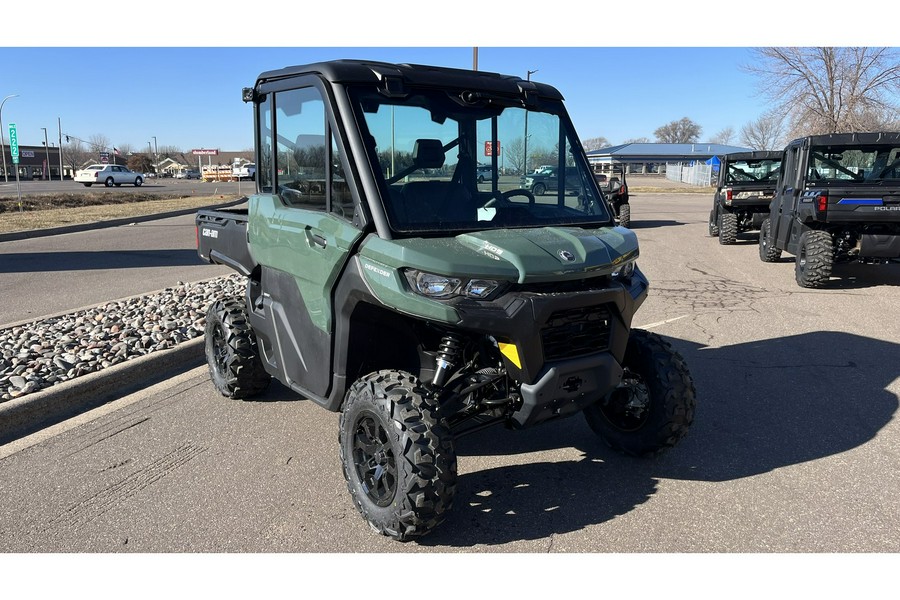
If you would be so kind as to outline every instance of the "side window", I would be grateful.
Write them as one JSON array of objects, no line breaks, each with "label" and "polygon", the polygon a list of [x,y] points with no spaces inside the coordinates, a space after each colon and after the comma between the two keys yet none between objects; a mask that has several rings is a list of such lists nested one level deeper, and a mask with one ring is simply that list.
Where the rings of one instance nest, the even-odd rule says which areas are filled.
[{"label": "side window", "polygon": [[274,94],[276,140],[275,151],[275,191],[287,205],[314,210],[326,210],[326,124],[324,103],[318,91],[311,87],[278,92]]},{"label": "side window", "polygon": [[271,100],[271,94],[267,99],[258,106],[259,114],[258,120],[259,126],[260,164],[256,174],[260,190],[265,193],[272,193],[272,176],[274,153],[274,147],[272,121]]}]

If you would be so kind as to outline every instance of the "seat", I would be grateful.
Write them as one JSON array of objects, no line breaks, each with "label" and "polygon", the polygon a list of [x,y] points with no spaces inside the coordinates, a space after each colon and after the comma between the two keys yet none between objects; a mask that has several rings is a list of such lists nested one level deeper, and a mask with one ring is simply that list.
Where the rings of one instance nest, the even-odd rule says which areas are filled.
[{"label": "seat", "polygon": [[401,188],[400,197],[402,208],[407,223],[456,223],[473,221],[476,216],[471,200],[471,196],[463,185],[453,182],[432,180],[411,182],[407,183]]}]

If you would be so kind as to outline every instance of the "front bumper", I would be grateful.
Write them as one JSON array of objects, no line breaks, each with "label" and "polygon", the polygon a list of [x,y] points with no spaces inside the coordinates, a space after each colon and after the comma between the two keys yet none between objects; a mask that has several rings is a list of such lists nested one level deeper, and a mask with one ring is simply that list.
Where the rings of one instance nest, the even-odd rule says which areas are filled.
[{"label": "front bumper", "polygon": [[511,344],[517,351],[512,355],[503,353],[504,365],[510,377],[521,386],[522,405],[512,417],[518,427],[530,426],[546,420],[575,412],[594,402],[618,385],[622,375],[622,364],[634,313],[647,296],[648,282],[637,268],[632,277],[625,282],[604,278],[608,285],[573,291],[562,291],[559,286],[545,288],[523,286],[491,302],[460,301],[453,304],[460,317],[459,328],[492,336],[500,344]]}]

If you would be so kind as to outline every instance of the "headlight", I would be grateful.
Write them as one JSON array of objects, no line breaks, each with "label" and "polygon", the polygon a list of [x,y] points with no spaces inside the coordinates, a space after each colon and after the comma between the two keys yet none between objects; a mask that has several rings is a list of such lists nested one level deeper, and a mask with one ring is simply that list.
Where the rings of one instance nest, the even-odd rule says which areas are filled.
[{"label": "headlight", "polygon": [[476,299],[483,299],[488,297],[500,287],[501,283],[495,280],[481,279],[466,280],[459,278],[434,274],[412,269],[405,269],[404,274],[412,290],[417,293],[430,298],[445,299],[460,295]]},{"label": "headlight", "polygon": [[615,279],[624,280],[628,280],[633,276],[636,266],[636,261],[630,261],[620,266],[617,270],[612,273],[612,277]]}]

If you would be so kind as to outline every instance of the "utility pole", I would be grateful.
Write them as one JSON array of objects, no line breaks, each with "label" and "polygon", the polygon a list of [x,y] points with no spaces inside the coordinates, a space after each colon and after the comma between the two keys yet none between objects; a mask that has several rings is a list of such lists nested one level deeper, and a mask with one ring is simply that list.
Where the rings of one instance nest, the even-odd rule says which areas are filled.
[{"label": "utility pole", "polygon": [[61,120],[58,116],[58,123],[59,145],[59,155],[60,177],[60,181],[63,181],[64,177],[63,156],[62,134],[61,131]]},{"label": "utility pole", "polygon": [[13,94],[5,97],[0,103],[0,154],[2,154],[2,159],[5,182],[8,183],[8,172],[5,155],[5,142],[3,134],[2,109],[3,106],[8,99],[19,96],[17,94]]},{"label": "utility pole", "polygon": [[[523,174],[527,176],[528,172],[527,157],[528,131],[528,109],[526,105],[524,125],[525,131],[524,135],[523,166]],[[539,70],[528,70],[527,73],[526,80],[530,82],[530,76]]]},{"label": "utility pole", "polygon": [[158,151],[157,140],[156,136],[152,136],[154,143],[156,165],[156,169],[157,177],[158,179],[161,175],[159,171],[159,156]]},{"label": "utility pole", "polygon": [[476,71],[478,70],[478,47],[473,47],[473,70]]}]

